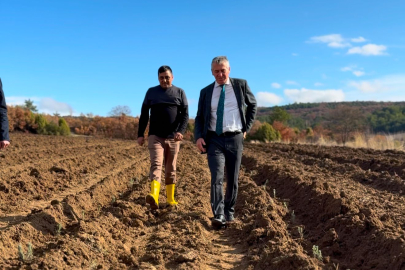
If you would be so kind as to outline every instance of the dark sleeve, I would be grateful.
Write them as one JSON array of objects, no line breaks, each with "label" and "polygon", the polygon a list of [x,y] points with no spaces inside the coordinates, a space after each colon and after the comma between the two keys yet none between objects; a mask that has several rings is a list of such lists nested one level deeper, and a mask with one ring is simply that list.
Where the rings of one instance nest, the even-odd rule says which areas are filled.
[{"label": "dark sleeve", "polygon": [[202,90],[201,90],[199,99],[198,106],[197,114],[195,118],[194,137],[195,140],[199,140],[198,139],[203,137],[204,121],[205,121],[204,116],[204,111],[205,97],[205,93],[204,89]]},{"label": "dark sleeve", "polygon": [[247,105],[246,110],[245,118],[246,120],[246,132],[248,132],[251,128],[253,124],[257,109],[257,103],[255,98],[248,85],[247,81],[245,81],[245,87],[246,91],[245,96],[245,104]]},{"label": "dark sleeve", "polygon": [[140,137],[144,137],[144,135],[149,119],[149,112],[150,106],[148,100],[148,91],[145,96],[145,98],[142,105],[140,118],[139,122],[138,133],[138,138]]},{"label": "dark sleeve", "polygon": [[188,102],[184,91],[181,91],[182,99],[182,104],[180,105],[179,112],[179,116],[178,114],[179,120],[179,127],[177,131],[175,132],[181,132],[179,133],[184,134],[187,128],[188,121],[189,119],[188,106]]},{"label": "dark sleeve", "polygon": [[5,99],[3,91],[1,79],[0,80],[0,141],[9,141],[9,125],[7,113],[7,108]]}]

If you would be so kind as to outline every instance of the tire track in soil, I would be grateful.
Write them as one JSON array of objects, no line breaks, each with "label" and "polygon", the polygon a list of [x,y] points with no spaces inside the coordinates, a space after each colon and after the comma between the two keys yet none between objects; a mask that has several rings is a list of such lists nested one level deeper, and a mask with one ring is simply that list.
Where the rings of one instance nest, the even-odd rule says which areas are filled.
[{"label": "tire track in soil", "polygon": [[[405,266],[404,223],[404,197],[384,191],[379,191],[367,186],[363,186],[357,182],[355,175],[365,171],[359,168],[357,172],[352,169],[336,178],[335,170],[324,170],[316,166],[309,166],[299,162],[300,158],[293,154],[285,155],[276,151],[257,152],[257,146],[252,146],[246,153],[243,163],[255,176],[255,181],[262,186],[267,180],[267,190],[271,193],[274,188],[280,196],[285,199],[291,209],[295,209],[296,220],[304,225],[307,239],[306,248],[309,251],[313,244],[318,244],[324,254],[328,256],[327,260],[336,263],[340,263],[341,268],[380,269],[401,269]],[[347,149],[346,156],[352,156],[351,149]]]}]

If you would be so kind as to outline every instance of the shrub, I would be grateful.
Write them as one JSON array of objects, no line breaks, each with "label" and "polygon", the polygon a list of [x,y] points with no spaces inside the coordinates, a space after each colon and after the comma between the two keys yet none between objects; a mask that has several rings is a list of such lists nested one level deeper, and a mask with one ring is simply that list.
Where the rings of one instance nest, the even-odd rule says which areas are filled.
[{"label": "shrub", "polygon": [[59,126],[59,129],[60,135],[65,136],[71,135],[70,134],[70,130],[69,126],[65,120],[66,119],[60,118],[58,122]]},{"label": "shrub", "polygon": [[281,136],[280,132],[276,131],[270,124],[266,123],[262,124],[254,136],[254,139],[262,141],[273,141],[280,140]]}]

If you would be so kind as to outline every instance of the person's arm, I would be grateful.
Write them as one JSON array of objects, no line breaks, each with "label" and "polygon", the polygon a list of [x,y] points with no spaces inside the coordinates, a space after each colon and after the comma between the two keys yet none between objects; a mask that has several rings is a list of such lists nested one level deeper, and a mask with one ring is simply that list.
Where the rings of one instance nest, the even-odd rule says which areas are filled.
[{"label": "person's arm", "polygon": [[179,120],[179,124],[178,129],[176,132],[183,134],[184,134],[187,128],[188,120],[189,120],[188,105],[187,99],[184,91],[181,92],[182,96],[182,105],[180,105],[179,112],[179,116],[178,114]]},{"label": "person's arm", "polygon": [[149,111],[150,107],[148,101],[148,91],[145,96],[145,98],[142,105],[140,119],[139,118],[138,135],[138,140],[137,140],[139,145],[143,145],[144,141],[144,135],[149,119]]},{"label": "person's arm", "polygon": [[3,90],[2,86],[2,82],[0,78],[0,141],[3,148],[7,147],[9,143],[9,125],[7,113],[7,108]]},{"label": "person's arm", "polygon": [[201,89],[199,100],[197,114],[195,118],[194,137],[196,141],[196,145],[197,147],[201,152],[202,153],[206,151],[204,147],[206,144],[203,137],[203,131],[205,122],[204,113],[205,97],[205,93],[204,88],[202,91]]},{"label": "person's arm", "polygon": [[248,85],[247,81],[245,81],[245,87],[246,91],[245,96],[245,104],[247,105],[246,110],[245,116],[246,122],[246,132],[248,132],[251,128],[253,124],[257,109],[257,103],[255,98]]}]

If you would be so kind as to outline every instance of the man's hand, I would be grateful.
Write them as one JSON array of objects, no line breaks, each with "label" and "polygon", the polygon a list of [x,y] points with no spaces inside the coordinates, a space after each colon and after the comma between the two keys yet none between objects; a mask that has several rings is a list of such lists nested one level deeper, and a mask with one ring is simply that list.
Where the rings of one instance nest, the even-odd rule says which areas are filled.
[{"label": "man's hand", "polygon": [[11,142],[4,140],[6,141],[0,141],[0,149],[4,149],[7,148],[10,143]]},{"label": "man's hand", "polygon": [[177,141],[182,141],[183,139],[183,135],[179,132],[177,132],[174,137],[174,140]]},{"label": "man's hand", "polygon": [[206,150],[203,146],[203,145],[207,145],[206,144],[203,138],[199,138],[196,142],[196,145],[198,149],[202,152],[206,152]]},{"label": "man's hand", "polygon": [[138,137],[137,141],[140,146],[144,145],[144,140],[145,142],[144,137]]},{"label": "man's hand", "polygon": [[243,139],[246,139],[246,132],[244,132],[243,135]]}]

